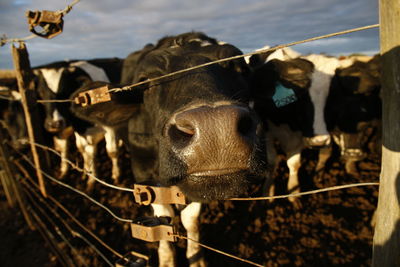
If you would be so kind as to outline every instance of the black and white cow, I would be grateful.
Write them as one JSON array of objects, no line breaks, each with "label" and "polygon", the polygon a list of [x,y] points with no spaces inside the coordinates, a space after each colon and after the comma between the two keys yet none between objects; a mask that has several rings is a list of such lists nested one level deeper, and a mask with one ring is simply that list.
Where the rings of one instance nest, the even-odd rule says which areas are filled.
[{"label": "black and white cow", "polygon": [[381,127],[382,105],[380,95],[380,57],[376,56],[367,62],[356,61],[348,67],[337,69],[332,81],[325,112],[328,129],[334,138],[335,143],[339,146],[341,156],[345,162],[346,169],[347,173],[356,175],[358,172],[354,163],[365,158],[368,149],[367,144],[368,138],[373,134],[378,136],[377,149],[379,146]]},{"label": "black and white cow", "polygon": [[[266,175],[266,158],[265,147],[262,143],[262,128],[254,111],[248,108],[249,90],[246,80],[248,71],[246,63],[241,59],[225,64],[216,64],[148,83],[130,91],[112,92],[112,101],[87,107],[73,106],[73,111],[82,118],[110,126],[116,121],[124,121],[128,126],[128,135],[133,172],[137,182],[168,186],[177,185],[192,202],[181,213],[181,218],[189,238],[199,240],[198,218],[202,202],[218,199],[226,199],[246,193],[250,184],[259,183]],[[135,61],[134,73],[124,73],[132,78],[131,83],[143,81],[225,57],[242,54],[237,48],[228,44],[220,45],[215,40],[201,33],[194,32],[162,39],[151,49],[142,51]],[[174,266],[175,262],[170,244],[166,241],[161,241],[159,247],[159,266]],[[188,240],[187,256],[191,266],[205,266],[204,260],[200,255],[200,245]],[[156,216],[174,216],[174,211],[170,205],[152,204]],[[127,107],[131,107],[131,113],[127,114]],[[95,84],[87,89],[99,86]]]},{"label": "black and white cow", "polygon": [[[106,149],[112,161],[112,178],[116,180],[120,176],[120,171],[118,165],[118,141],[115,130],[110,128],[97,126],[76,117],[69,110],[70,102],[50,102],[44,104],[46,116],[44,128],[48,131],[54,134],[54,141],[56,149],[59,150],[63,159],[67,158],[68,143],[69,137],[73,134],[75,135],[76,145],[83,157],[84,163],[84,169],[96,176],[95,159],[97,145],[105,136],[106,142]],[[62,100],[69,99],[72,94],[78,89],[84,85],[92,81],[115,82],[119,82],[122,68],[122,60],[117,58],[110,59],[99,59],[84,61],[78,61],[58,62],[42,66],[36,67],[34,71],[37,77],[37,88],[40,98],[47,100]],[[68,169],[67,161],[61,160],[61,175],[65,175]],[[89,177],[88,182],[89,190],[93,187],[94,178]]]},{"label": "black and white cow", "polygon": [[[324,118],[324,110],[329,91],[331,80],[337,68],[344,64],[349,64],[348,61],[340,61],[336,58],[323,55],[313,55],[291,58],[295,53],[283,52],[261,55],[261,61],[257,55],[250,58],[250,64],[254,69],[252,88],[254,97],[254,108],[260,115],[266,125],[267,150],[269,154],[269,163],[277,168],[279,158],[276,155],[275,142],[278,142],[287,157],[287,165],[289,169],[288,192],[292,193],[299,192],[298,171],[301,165],[301,151],[307,147],[320,149],[318,167],[323,166],[330,154],[329,147],[331,140]],[[263,59],[267,60],[264,64]]]}]

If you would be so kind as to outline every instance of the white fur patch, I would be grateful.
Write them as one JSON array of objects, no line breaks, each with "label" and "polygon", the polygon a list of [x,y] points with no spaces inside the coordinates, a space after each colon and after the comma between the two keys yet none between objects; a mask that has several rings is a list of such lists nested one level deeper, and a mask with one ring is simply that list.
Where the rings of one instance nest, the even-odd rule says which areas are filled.
[{"label": "white fur patch", "polygon": [[62,115],[61,115],[57,109],[53,111],[52,117],[53,121],[60,121],[64,119]]},{"label": "white fur patch", "polygon": [[188,41],[190,42],[188,43],[193,42],[198,42],[201,44],[199,45],[203,47],[212,45],[212,43],[208,41],[197,38],[195,38]]},{"label": "white fur patch", "polygon": [[44,68],[40,70],[49,88],[53,93],[57,94],[59,89],[59,85],[61,77],[62,74],[65,69],[63,68],[56,69],[52,68]]},{"label": "white fur patch", "polygon": [[96,66],[87,62],[88,61],[80,61],[76,62],[69,64],[74,67],[78,67],[85,71],[90,77],[92,81],[96,81],[109,82],[109,81],[108,77],[103,69]]},{"label": "white fur patch", "polygon": [[163,216],[174,217],[174,211],[171,205],[167,204],[151,204],[152,207],[154,212],[154,215],[158,217]]},{"label": "white fur patch", "polygon": [[325,135],[329,134],[327,128],[324,118],[324,110],[329,91],[331,80],[334,74],[336,69],[340,66],[339,61],[337,58],[320,55],[313,54],[308,56],[302,57],[310,61],[314,64],[314,71],[312,74],[312,82],[311,86],[309,90],[310,96],[314,106],[314,121],[313,126],[315,135]]},{"label": "white fur patch", "polygon": [[[273,59],[286,60],[297,58],[301,56],[301,54],[289,47],[284,47],[286,48],[279,49],[270,54],[266,60],[265,59],[265,63]],[[272,47],[269,46],[267,45],[254,51],[259,51],[266,50]],[[249,64],[251,56],[246,56],[244,58],[247,64]]]},{"label": "white fur patch", "polygon": [[23,98],[22,97],[20,93],[16,91],[11,91],[11,95],[14,100],[19,101]]},{"label": "white fur patch", "polygon": [[284,47],[286,48],[279,49],[274,52],[270,55],[268,57],[266,60],[266,62],[267,62],[273,59],[278,59],[283,61],[299,57],[301,54],[292,49],[288,47]]}]

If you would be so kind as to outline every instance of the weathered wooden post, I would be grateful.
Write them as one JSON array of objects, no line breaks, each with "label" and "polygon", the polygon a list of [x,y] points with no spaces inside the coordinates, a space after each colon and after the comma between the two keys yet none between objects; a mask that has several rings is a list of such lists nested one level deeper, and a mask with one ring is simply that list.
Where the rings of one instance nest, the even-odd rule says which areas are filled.
[{"label": "weathered wooden post", "polygon": [[26,201],[24,196],[21,191],[20,184],[16,180],[15,176],[16,172],[12,165],[9,161],[10,157],[10,154],[8,149],[4,142],[5,139],[3,133],[3,129],[0,128],[0,166],[2,167],[1,174],[1,179],[8,202],[11,207],[15,207],[17,203],[18,204],[27,223],[31,230],[35,229],[34,225],[33,225],[31,217],[28,211],[29,206]]},{"label": "weathered wooden post", "polygon": [[25,115],[26,122],[31,149],[34,161],[39,184],[41,192],[43,196],[47,197],[47,195],[43,177],[41,170],[43,167],[43,161],[42,159],[42,165],[35,145],[35,138],[39,134],[35,134],[35,130],[39,127],[33,128],[32,123],[31,113],[34,109],[32,106],[36,103],[32,103],[34,91],[33,81],[32,80],[33,74],[31,68],[28,54],[25,43],[21,42],[19,49],[12,44],[12,52],[14,65],[19,91],[21,95],[21,100]]},{"label": "weathered wooden post", "polygon": [[400,266],[400,0],[379,0],[380,30],[380,41],[382,60],[382,87],[383,109],[382,128],[383,132],[382,141],[383,146],[382,155],[382,169],[380,179],[379,196],[378,203],[377,216],[373,246],[373,253],[372,266],[376,267],[387,266]]}]

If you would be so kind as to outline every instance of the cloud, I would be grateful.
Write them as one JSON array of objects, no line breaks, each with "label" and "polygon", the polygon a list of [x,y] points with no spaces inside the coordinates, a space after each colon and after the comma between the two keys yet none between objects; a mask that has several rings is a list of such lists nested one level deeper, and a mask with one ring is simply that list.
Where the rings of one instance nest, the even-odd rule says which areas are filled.
[{"label": "cloud", "polygon": [[[51,40],[36,38],[27,43],[33,66],[70,58],[124,57],[133,51],[139,49],[149,42],[155,42],[161,37],[193,30],[202,31],[221,40],[234,44],[245,52],[249,52],[266,45],[274,45],[291,42],[329,33],[376,23],[378,22],[378,9],[376,0],[292,0],[279,1],[251,0],[246,1],[238,0],[194,0],[190,1],[174,0],[133,1],[119,0],[107,1],[103,0],[86,0],[78,3],[65,18],[64,33]],[[5,34],[9,37],[23,37],[29,35],[25,14],[25,10],[57,10],[63,8],[73,0],[56,1],[44,0],[2,0],[0,4],[0,34]],[[370,30],[330,41],[320,41],[296,47],[299,52],[324,52],[332,54],[366,51],[377,51],[379,47],[378,31]],[[0,68],[11,68],[12,64],[9,46],[0,48]]]}]

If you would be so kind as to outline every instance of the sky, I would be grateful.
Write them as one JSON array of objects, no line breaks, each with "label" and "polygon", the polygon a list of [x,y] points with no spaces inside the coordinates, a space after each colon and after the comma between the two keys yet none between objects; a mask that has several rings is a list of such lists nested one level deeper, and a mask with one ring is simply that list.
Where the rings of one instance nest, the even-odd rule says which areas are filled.
[{"label": "sky", "polygon": [[[211,0],[81,0],[64,19],[64,32],[52,39],[36,38],[26,41],[32,67],[61,60],[115,57],[123,58],[149,43],[154,43],[162,37],[190,31],[201,31],[219,40],[233,44],[245,53],[251,52],[262,47],[282,44],[349,29],[378,23],[378,0]],[[379,52],[379,29],[371,29],[291,47],[302,54],[317,53],[324,53],[337,56],[358,53],[371,55]],[[62,10],[73,0],[0,0],[0,35],[5,35],[9,38],[22,38],[30,35],[25,14],[27,10]],[[11,46],[8,44],[0,48],[0,69],[12,69]]]}]

